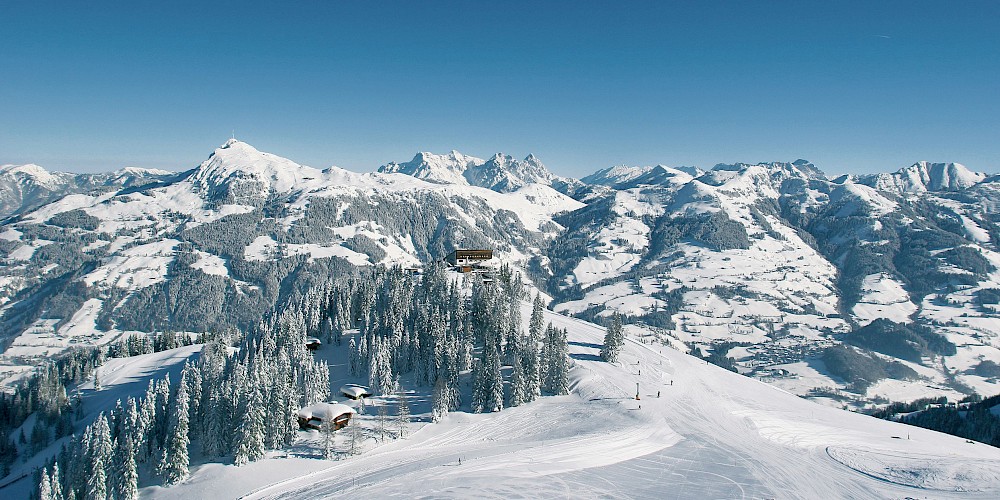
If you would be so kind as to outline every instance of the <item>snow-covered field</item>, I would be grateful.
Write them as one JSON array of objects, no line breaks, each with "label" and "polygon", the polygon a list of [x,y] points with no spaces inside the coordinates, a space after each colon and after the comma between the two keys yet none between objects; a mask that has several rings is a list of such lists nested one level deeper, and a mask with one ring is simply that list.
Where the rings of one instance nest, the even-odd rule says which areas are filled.
[{"label": "snow-covered field", "polygon": [[[438,423],[430,423],[428,414],[416,412],[409,436],[380,444],[369,438],[363,455],[327,462],[307,446],[316,439],[315,432],[304,432],[294,448],[241,468],[220,464],[196,465],[189,480],[173,487],[146,487],[141,494],[153,498],[325,498],[344,495],[426,497],[802,498],[996,498],[1000,493],[1000,450],[947,435],[819,405],[753,379],[739,376],[664,346],[628,341],[619,364],[604,363],[597,356],[604,329],[582,321],[548,312],[546,319],[569,330],[570,351],[574,362],[571,395],[546,398],[494,414],[453,413]],[[414,409],[427,407],[418,401],[427,395],[413,393]],[[362,416],[361,425],[372,427],[373,415]]]}]

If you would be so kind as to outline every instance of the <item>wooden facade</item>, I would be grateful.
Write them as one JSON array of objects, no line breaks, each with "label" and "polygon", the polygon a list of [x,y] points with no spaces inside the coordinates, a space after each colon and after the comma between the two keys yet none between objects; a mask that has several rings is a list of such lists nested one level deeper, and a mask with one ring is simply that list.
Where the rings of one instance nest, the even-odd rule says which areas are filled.
[{"label": "wooden facade", "polygon": [[463,268],[468,268],[476,264],[493,259],[493,251],[488,249],[457,249],[447,256],[446,261],[453,266]]}]

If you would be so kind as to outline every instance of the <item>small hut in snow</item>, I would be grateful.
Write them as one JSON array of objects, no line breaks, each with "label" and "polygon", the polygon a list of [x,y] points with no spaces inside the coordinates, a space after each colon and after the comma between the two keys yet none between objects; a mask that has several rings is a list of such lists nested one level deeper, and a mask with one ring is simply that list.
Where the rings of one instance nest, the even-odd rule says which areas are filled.
[{"label": "small hut in snow", "polygon": [[298,411],[298,421],[301,428],[306,429],[321,429],[324,422],[329,421],[333,424],[334,430],[340,429],[348,425],[351,418],[357,412],[344,404],[320,402],[303,408]]},{"label": "small hut in snow", "polygon": [[314,337],[308,337],[305,344],[306,348],[310,350],[316,350],[320,348],[322,344],[321,339]]},{"label": "small hut in snow", "polygon": [[365,397],[370,397],[372,394],[369,388],[353,384],[348,384],[340,387],[340,392],[346,397],[355,400]]}]

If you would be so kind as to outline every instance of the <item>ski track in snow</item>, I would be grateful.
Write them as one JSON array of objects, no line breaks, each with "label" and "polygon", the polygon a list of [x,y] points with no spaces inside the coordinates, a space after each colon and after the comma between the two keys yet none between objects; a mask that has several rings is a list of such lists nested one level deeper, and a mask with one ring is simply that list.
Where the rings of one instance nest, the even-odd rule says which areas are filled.
[{"label": "ski track in snow", "polygon": [[[733,374],[666,347],[641,344],[630,338],[618,363],[612,365],[595,359],[605,331],[598,326],[548,312],[545,320],[569,329],[570,351],[576,367],[571,371],[572,395],[543,398],[533,403],[491,414],[452,413],[440,423],[426,425],[406,439],[397,440],[324,468],[244,491],[241,498],[325,498],[353,493],[371,497],[466,497],[489,498],[536,497],[685,498],[881,498],[890,497],[995,498],[1000,491],[1000,450],[983,445],[973,447],[954,437],[818,405],[752,379]],[[156,497],[184,497],[194,492],[181,486],[156,490]],[[220,480],[239,484],[240,469],[229,467]],[[635,400],[635,382],[639,382],[640,400]]]}]

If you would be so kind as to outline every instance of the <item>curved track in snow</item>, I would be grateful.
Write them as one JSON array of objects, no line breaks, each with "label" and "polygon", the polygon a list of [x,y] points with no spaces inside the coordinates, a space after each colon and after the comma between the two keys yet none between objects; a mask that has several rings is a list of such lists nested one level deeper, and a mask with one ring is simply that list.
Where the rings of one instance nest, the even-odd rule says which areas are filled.
[{"label": "curved track in snow", "polygon": [[[751,498],[883,498],[887,497],[996,498],[1000,493],[1000,450],[983,445],[971,445],[951,436],[818,405],[758,381],[737,375],[665,347],[627,342],[620,362],[612,365],[595,359],[605,331],[592,324],[550,313],[546,320],[569,329],[570,351],[576,363],[572,371],[572,396],[552,397],[495,414],[452,413],[443,422],[425,426],[405,440],[397,440],[323,469],[246,492],[244,498],[319,498],[357,494],[373,497],[478,497]],[[983,472],[975,474],[956,474],[969,468]],[[638,381],[640,400],[634,398]],[[926,465],[937,463],[937,472]],[[184,495],[183,487],[172,492]]]}]

